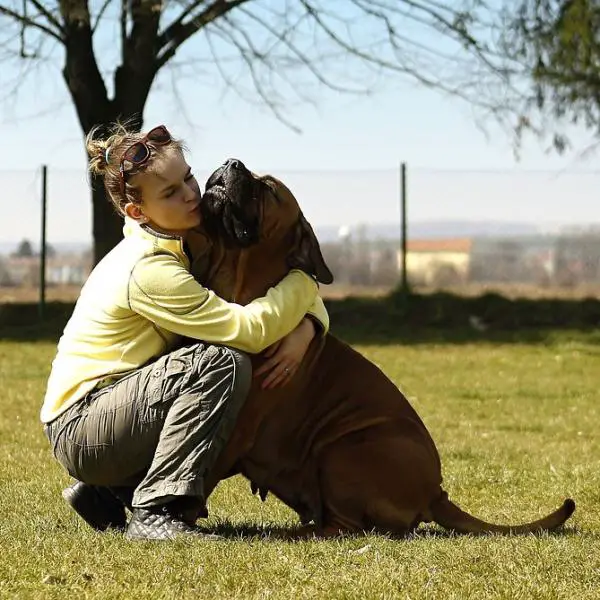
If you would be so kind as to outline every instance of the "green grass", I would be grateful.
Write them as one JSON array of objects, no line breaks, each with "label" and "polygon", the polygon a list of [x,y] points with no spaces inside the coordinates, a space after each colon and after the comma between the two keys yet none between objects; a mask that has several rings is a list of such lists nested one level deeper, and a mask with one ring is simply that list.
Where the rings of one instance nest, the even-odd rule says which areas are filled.
[{"label": "green grass", "polygon": [[54,345],[53,341],[18,340],[0,341],[0,598],[405,598],[474,599],[599,598],[600,590],[600,442],[597,430],[600,419],[600,346],[597,334],[543,332],[526,338],[474,340],[470,333],[454,334],[450,342],[439,332],[370,346],[353,339],[353,343],[402,387],[432,432],[442,456],[446,488],[456,502],[481,517],[505,523],[534,519],[558,506],[567,495],[577,500],[577,510],[565,531],[553,535],[490,537],[452,536],[431,525],[406,541],[371,535],[324,541],[288,542],[277,537],[280,529],[296,525],[294,514],[273,498],[262,504],[241,477],[222,483],[210,500],[207,528],[227,534],[222,542],[130,543],[117,534],[95,534],[68,510],[59,493],[70,480],[52,457],[37,419]]}]

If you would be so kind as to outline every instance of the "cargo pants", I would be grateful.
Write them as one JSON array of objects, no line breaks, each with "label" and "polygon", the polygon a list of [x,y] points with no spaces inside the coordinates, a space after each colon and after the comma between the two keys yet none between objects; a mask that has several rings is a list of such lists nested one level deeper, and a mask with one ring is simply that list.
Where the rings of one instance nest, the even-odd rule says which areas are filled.
[{"label": "cargo pants", "polygon": [[193,497],[204,502],[204,478],[231,434],[238,414],[249,392],[252,371],[249,357],[242,352],[223,346],[196,343],[166,354],[155,362],[129,373],[114,383],[91,392],[44,428],[56,458],[72,477],[89,484],[133,490],[132,507],[146,508],[170,502],[184,496]]}]

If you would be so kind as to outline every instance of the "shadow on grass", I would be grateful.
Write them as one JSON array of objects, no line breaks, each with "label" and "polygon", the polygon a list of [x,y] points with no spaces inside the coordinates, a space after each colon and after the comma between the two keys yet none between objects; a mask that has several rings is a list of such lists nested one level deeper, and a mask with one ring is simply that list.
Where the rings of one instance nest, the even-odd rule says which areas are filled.
[{"label": "shadow on grass", "polygon": [[545,343],[559,330],[567,330],[576,335],[578,331],[588,341],[600,343],[600,332],[595,331],[600,325],[600,300],[596,298],[576,299],[510,299],[500,295],[490,293],[475,297],[467,297],[446,293],[404,296],[396,291],[387,296],[379,298],[349,298],[342,300],[326,302],[331,320],[333,333],[351,344],[374,344],[381,345],[399,343],[406,344],[437,343],[460,344],[480,341],[495,343]]},{"label": "shadow on grass", "polygon": [[[568,330],[571,335],[581,335],[588,342],[600,344],[600,300],[596,298],[576,299],[510,299],[500,295],[488,293],[477,297],[467,297],[446,293],[403,296],[395,291],[385,297],[369,298],[350,298],[326,301],[331,320],[331,332],[351,344],[402,344],[409,345],[434,343],[459,344],[478,342],[503,343],[545,343],[554,336],[557,330]],[[48,340],[57,341],[73,309],[73,303],[52,302],[47,304],[44,319],[40,319],[37,304],[0,304],[0,339],[21,341]]]},{"label": "shadow on grass", "polygon": [[293,543],[304,541],[322,541],[346,539],[364,539],[371,536],[375,536],[385,539],[402,542],[415,542],[429,540],[441,540],[462,538],[467,537],[493,539],[507,537],[526,537],[533,536],[539,538],[551,537],[556,538],[573,537],[600,538],[600,534],[589,532],[583,532],[576,527],[568,526],[558,528],[554,531],[548,532],[499,534],[495,533],[481,534],[462,534],[433,525],[422,525],[414,531],[406,535],[396,535],[367,531],[362,533],[346,534],[330,538],[321,538],[310,535],[298,536],[299,527],[291,526],[280,526],[272,524],[259,524],[249,522],[235,523],[225,520],[211,527],[201,527],[204,532],[219,535],[226,539],[233,540],[246,540],[250,538],[258,539],[262,541],[287,541]]},{"label": "shadow on grass", "polygon": [[489,538],[494,539],[508,537],[526,537],[533,536],[539,538],[551,537],[554,538],[575,537],[600,538],[599,534],[584,532],[573,526],[564,526],[552,531],[543,531],[532,533],[512,533],[508,534],[496,533],[472,534],[461,534],[435,526],[427,525],[419,528],[406,539],[415,540],[413,541],[435,539],[450,539],[467,537],[478,538]]},{"label": "shadow on grass", "polygon": [[25,341],[58,341],[58,340],[74,308],[74,303],[52,302],[46,305],[43,319],[39,313],[39,309],[37,303],[14,303],[0,304],[0,340]]}]

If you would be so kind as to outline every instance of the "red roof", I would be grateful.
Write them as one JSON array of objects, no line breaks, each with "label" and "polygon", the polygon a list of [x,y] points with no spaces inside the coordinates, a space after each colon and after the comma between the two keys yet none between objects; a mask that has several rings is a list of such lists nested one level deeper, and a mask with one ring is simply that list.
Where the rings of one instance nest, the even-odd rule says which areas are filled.
[{"label": "red roof", "polygon": [[472,246],[472,240],[468,238],[453,238],[451,239],[428,239],[408,240],[407,245],[407,250],[410,252],[447,252],[470,253]]}]

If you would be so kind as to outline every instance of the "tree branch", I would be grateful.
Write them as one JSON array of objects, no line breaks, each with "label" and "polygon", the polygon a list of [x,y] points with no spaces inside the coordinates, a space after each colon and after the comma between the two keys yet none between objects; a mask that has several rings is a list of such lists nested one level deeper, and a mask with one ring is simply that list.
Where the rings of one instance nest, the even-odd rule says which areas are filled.
[{"label": "tree branch", "polygon": [[[273,27],[258,17],[250,11],[243,7],[239,10],[248,18],[254,21],[272,35],[275,39],[274,45],[281,42],[300,62],[304,66],[308,69],[318,82],[335,91],[346,93],[361,93],[361,90],[354,89],[349,87],[336,84],[327,79],[320,71],[311,59],[294,44],[288,37],[289,33],[293,31],[307,15],[302,15],[295,24],[279,32]],[[250,42],[249,37],[242,31],[249,44]],[[263,54],[263,58],[266,58],[267,54]]]},{"label": "tree branch", "polygon": [[62,72],[74,102],[83,131],[87,133],[96,124],[95,119],[102,112],[108,113],[109,102],[106,87],[98,66],[93,47],[91,21],[87,0],[58,0],[64,25],[66,53],[66,62]]},{"label": "tree branch", "polygon": [[[117,68],[115,75],[115,103],[123,112],[123,116],[128,118],[134,116],[141,127],[141,115],[153,81],[159,68],[157,60],[157,42],[161,8],[160,0],[130,0],[131,29],[124,41],[122,65]],[[126,27],[126,16],[122,11],[121,28]]]},{"label": "tree branch", "polygon": [[166,27],[164,31],[161,35],[161,39],[158,43],[162,46],[165,40],[167,40],[173,37],[173,31],[177,31],[181,26],[187,17],[193,13],[196,9],[205,4],[205,0],[195,0],[190,3],[170,25]]},{"label": "tree branch", "polygon": [[294,131],[298,133],[300,132],[299,128],[291,123],[283,114],[274,97],[267,93],[260,81],[257,69],[257,65],[253,60],[255,57],[248,53],[244,47],[240,45],[231,32],[224,29],[218,24],[213,24],[221,33],[239,52],[239,54],[249,71],[254,88],[261,100],[274,114],[280,121],[289,127]]},{"label": "tree branch", "polygon": [[[21,23],[20,32],[20,58],[34,58],[36,54],[32,55],[28,55],[26,51],[26,41],[25,37],[26,27],[27,27],[25,23]],[[26,0],[23,0],[23,16],[27,19],[27,7]]]},{"label": "tree branch", "polygon": [[[202,12],[194,17],[189,21],[184,23],[180,17],[160,35],[158,40],[159,56],[157,69],[159,69],[171,59],[175,54],[178,48],[194,34],[208,24],[249,0],[216,0],[213,4],[209,6]],[[199,6],[200,2],[194,2],[195,6]],[[190,15],[190,10],[186,12]]]},{"label": "tree branch", "polygon": [[[281,0],[276,9],[274,3],[240,6],[235,13],[225,12],[211,21],[206,15],[224,2],[214,1],[199,14],[187,21],[202,2],[193,0],[160,36],[159,68],[169,60],[184,40],[181,36],[184,29],[195,22],[194,31],[204,30],[213,61],[224,82],[248,101],[251,97],[243,79],[245,74],[255,94],[280,120],[291,126],[282,109],[287,90],[307,102],[307,75],[320,84],[344,93],[370,94],[376,78],[383,77],[386,71],[405,75],[425,86],[462,99],[497,116],[511,113],[510,94],[518,96],[520,92],[510,84],[510,78],[519,71],[496,48],[490,35],[499,30],[485,19],[487,7],[485,1],[475,0],[462,11],[428,0],[347,0],[344,10],[326,0]],[[431,33],[451,41],[454,47],[424,43]],[[359,68],[344,68],[344,62],[352,60]],[[242,68],[233,73],[233,60]],[[366,67],[374,77],[364,78]],[[218,44],[211,43],[215,35],[222,41]],[[233,55],[227,55],[227,48],[235,50]]]},{"label": "tree branch", "polygon": [[96,30],[99,25],[102,18],[106,10],[109,6],[111,4],[112,0],[104,0],[104,2],[97,14],[95,23],[93,24],[92,29],[92,35],[95,34]]},{"label": "tree branch", "polygon": [[[43,43],[48,39],[43,34],[39,34],[34,44],[33,55],[37,60],[18,61],[20,68],[15,72],[10,79],[4,78],[0,95],[0,104],[3,105],[11,101],[17,106],[19,99],[19,90],[24,81],[35,75],[40,73],[44,67],[48,69],[48,64],[42,54]],[[22,58],[22,54],[14,51],[5,55],[6,58]],[[19,39],[20,35],[15,33],[14,38],[7,40],[6,44]],[[3,42],[2,47],[6,46]]]},{"label": "tree branch", "polygon": [[52,24],[62,35],[62,27],[60,23],[56,17],[44,6],[37,0],[24,0],[27,1],[31,1],[32,3],[38,10],[43,16],[45,16],[49,23]]},{"label": "tree branch", "polygon": [[145,69],[151,65],[154,72],[159,69],[153,67],[156,58],[158,49],[157,42],[159,22],[161,13],[161,7],[160,0],[129,0],[131,19],[132,24],[125,47],[124,64],[131,64],[135,62],[144,61],[136,67]]},{"label": "tree branch", "polygon": [[7,7],[0,5],[0,15],[5,15],[22,24],[32,27],[41,31],[55,39],[61,43],[64,43],[64,38],[61,31],[55,31],[51,28],[36,21]]},{"label": "tree branch", "polygon": [[530,132],[540,139],[550,137],[555,150],[562,152],[571,144],[564,126],[575,125],[594,130],[596,136],[600,138],[600,79],[598,75],[600,62],[600,10],[596,1],[519,0],[513,12],[505,14],[507,24],[502,41],[504,51],[522,63],[529,76],[523,84],[525,91],[521,100],[521,123],[516,135],[522,137],[524,132]]},{"label": "tree branch", "polygon": [[121,52],[121,60],[123,64],[125,60],[126,45],[127,43],[127,12],[128,0],[121,0],[120,21],[119,20],[120,30]]}]

